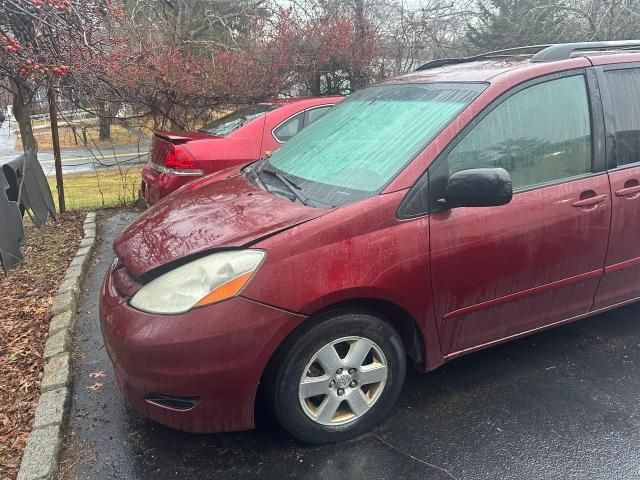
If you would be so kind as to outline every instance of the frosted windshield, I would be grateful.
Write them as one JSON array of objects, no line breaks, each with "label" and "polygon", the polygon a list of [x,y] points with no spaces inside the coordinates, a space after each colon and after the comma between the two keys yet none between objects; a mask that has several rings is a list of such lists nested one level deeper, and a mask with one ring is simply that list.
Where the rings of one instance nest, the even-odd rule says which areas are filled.
[{"label": "frosted windshield", "polygon": [[291,139],[287,144],[273,154],[269,162],[270,166],[296,181],[303,189],[306,196],[324,203],[339,205],[374,194],[382,188],[409,162],[452,120],[474,99],[485,86],[478,84],[397,84],[379,86],[361,90],[328,111],[326,115]]}]

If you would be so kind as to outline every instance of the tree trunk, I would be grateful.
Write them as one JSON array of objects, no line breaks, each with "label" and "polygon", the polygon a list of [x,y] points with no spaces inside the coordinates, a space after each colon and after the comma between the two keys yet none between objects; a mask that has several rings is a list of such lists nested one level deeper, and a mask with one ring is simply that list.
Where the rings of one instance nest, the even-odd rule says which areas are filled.
[{"label": "tree trunk", "polygon": [[321,96],[322,94],[321,83],[321,74],[315,71],[315,69],[314,69],[312,81],[311,86],[312,84],[312,96]]},{"label": "tree trunk", "polygon": [[110,112],[109,106],[106,102],[100,101],[102,102],[98,102],[97,109],[97,113],[99,125],[99,140],[103,141],[111,139],[111,130],[112,118]]},{"label": "tree trunk", "polygon": [[36,154],[38,150],[38,145],[33,132],[31,120],[31,105],[27,98],[26,93],[18,84],[12,82],[13,98],[13,114],[19,126],[23,148],[24,152],[33,149]]},{"label": "tree trunk", "polygon": [[63,179],[61,153],[60,148],[58,127],[57,118],[57,97],[55,89],[53,85],[49,82],[48,91],[49,111],[51,128],[52,140],[54,153],[54,157],[56,176],[56,183],[57,187],[60,213],[64,213],[66,210]]},{"label": "tree trunk", "polygon": [[99,139],[104,141],[105,140],[109,140],[111,137],[111,129],[112,119],[107,116],[99,118]]}]

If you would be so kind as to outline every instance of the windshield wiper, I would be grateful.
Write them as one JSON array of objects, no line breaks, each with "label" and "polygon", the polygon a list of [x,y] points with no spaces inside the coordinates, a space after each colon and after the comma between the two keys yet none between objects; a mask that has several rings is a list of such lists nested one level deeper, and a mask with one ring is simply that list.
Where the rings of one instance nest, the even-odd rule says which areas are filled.
[{"label": "windshield wiper", "polygon": [[262,169],[258,171],[257,176],[259,177],[260,173],[266,173],[278,179],[281,183],[285,185],[288,189],[303,205],[308,206],[310,205],[309,201],[301,192],[301,187],[299,186],[276,171],[271,170],[262,168]]},{"label": "windshield wiper", "polygon": [[267,152],[257,161],[255,163],[255,168],[254,170],[257,176],[260,172],[271,156],[271,152]]},{"label": "windshield wiper", "polygon": [[269,190],[263,181],[259,178],[259,173],[262,167],[266,162],[270,156],[270,154],[266,154],[266,155],[246,166],[242,170],[243,172],[251,176],[259,188],[260,188],[266,191],[270,191]]},{"label": "windshield wiper", "polygon": [[260,159],[244,168],[244,171],[251,175],[255,180],[256,184],[265,191],[270,191],[268,187],[260,177],[260,174],[264,172],[278,179],[304,206],[309,206],[310,202],[308,198],[302,194],[300,186],[277,172],[269,169],[265,169],[264,167],[271,156],[271,152],[269,152]]}]

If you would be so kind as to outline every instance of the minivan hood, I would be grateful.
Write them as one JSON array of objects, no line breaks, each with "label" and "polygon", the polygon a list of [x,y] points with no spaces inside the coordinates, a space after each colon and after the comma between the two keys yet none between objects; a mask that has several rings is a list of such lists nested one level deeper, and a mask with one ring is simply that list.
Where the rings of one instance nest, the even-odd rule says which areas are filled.
[{"label": "minivan hood", "polygon": [[332,210],[302,206],[257,188],[239,174],[221,180],[217,174],[188,185],[148,210],[139,217],[115,239],[114,248],[116,254],[128,269],[131,274],[138,278],[150,271],[166,264],[195,254],[222,247],[241,247],[253,243],[265,237],[325,214]]}]

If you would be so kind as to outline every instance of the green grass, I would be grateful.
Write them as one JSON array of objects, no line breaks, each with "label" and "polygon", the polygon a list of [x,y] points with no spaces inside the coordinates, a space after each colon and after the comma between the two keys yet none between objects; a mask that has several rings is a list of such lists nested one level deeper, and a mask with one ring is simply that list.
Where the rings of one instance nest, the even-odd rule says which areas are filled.
[{"label": "green grass", "polygon": [[[69,210],[121,206],[131,205],[137,201],[140,179],[140,167],[125,169],[113,169],[88,172],[65,174],[63,178],[66,208]],[[48,179],[57,209],[58,202],[55,176]]]}]

